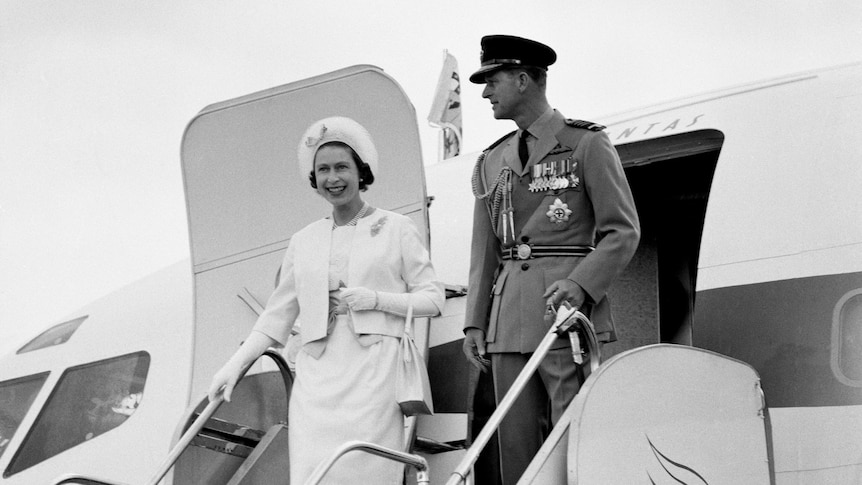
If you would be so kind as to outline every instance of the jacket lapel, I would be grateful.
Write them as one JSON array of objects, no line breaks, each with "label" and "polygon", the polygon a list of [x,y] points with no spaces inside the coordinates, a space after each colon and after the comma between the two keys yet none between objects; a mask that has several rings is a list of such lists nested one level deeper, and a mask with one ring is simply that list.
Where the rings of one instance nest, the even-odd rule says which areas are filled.
[{"label": "jacket lapel", "polygon": [[300,301],[302,316],[302,328],[301,332],[303,343],[312,342],[326,337],[327,333],[329,306],[328,302],[329,288],[329,262],[332,232],[331,227],[332,222],[328,219],[324,219],[314,226],[309,238],[310,245],[306,254],[296,256],[307,258],[304,264],[307,270],[303,272],[303,279],[297,283],[302,286],[300,293],[302,297]]}]

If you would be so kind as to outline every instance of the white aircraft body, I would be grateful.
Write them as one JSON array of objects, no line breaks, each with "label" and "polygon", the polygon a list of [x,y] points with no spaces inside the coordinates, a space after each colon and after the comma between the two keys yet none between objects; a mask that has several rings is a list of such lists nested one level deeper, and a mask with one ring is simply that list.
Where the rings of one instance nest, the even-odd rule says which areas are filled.
[{"label": "white aircraft body", "polygon": [[[523,478],[522,483],[706,483],[853,484],[862,482],[862,201],[862,63],[799,74],[668,102],[598,119],[618,149],[638,206],[643,235],[638,251],[610,294],[620,340],[603,348],[603,363],[591,376]],[[295,167],[295,149],[306,126],[324,116],[350,116],[369,128],[380,153],[380,175],[364,197],[370,204],[409,215],[427,238],[437,272],[449,290],[445,314],[419,325],[420,345],[427,345],[436,414],[419,418],[414,449],[430,463],[431,483],[445,483],[467,453],[470,407],[474,421],[492,412],[470,391],[471,370],[461,352],[473,203],[470,181],[476,153],[423,167],[415,111],[398,84],[375,66],[355,66],[204,108],[187,126],[181,149],[192,257],[90,304],[0,362],[0,484],[147,484],[202,407],[210,378],[246,336],[273,289],[283,253],[293,232],[329,212]],[[255,476],[281,476],[287,463],[283,442],[289,374],[264,361],[254,365],[235,393],[178,458],[162,483],[185,484],[255,483]],[[475,483],[489,482],[490,450],[475,465]]]}]

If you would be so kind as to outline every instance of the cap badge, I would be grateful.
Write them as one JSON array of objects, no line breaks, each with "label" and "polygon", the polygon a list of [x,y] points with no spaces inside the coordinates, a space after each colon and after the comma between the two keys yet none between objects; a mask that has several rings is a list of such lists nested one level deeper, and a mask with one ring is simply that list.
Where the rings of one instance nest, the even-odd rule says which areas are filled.
[{"label": "cap badge", "polygon": [[569,209],[567,204],[562,202],[559,198],[556,198],[553,204],[549,205],[549,209],[546,213],[551,223],[560,224],[569,220],[572,210]]}]

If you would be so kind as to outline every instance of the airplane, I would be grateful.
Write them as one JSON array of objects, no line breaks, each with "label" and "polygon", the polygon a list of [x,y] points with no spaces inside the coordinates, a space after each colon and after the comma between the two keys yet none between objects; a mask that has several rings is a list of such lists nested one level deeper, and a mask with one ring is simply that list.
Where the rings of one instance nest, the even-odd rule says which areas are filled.
[{"label": "airplane", "polygon": [[[602,348],[602,358],[520,483],[705,483],[846,484],[862,482],[862,224],[862,206],[857,195],[862,179],[862,62],[795,74],[683,98],[599,118],[619,153],[638,207],[643,235],[636,255],[610,292],[620,339]],[[409,215],[427,240],[437,273],[448,289],[444,314],[417,324],[417,341],[426,348],[436,414],[415,419],[414,453],[427,462],[431,483],[461,483],[455,472],[473,450],[469,414],[483,414],[469,388],[471,368],[461,353],[473,199],[469,183],[477,153],[423,165],[414,108],[397,82],[376,66],[358,65],[207,106],[185,127],[181,155],[190,237],[190,257],[87,305],[0,360],[0,484],[146,484],[206,411],[205,391],[213,374],[241,343],[274,288],[281,257],[293,232],[329,212],[291,162],[300,136],[311,122],[333,114],[352,117],[368,128],[379,148],[381,173],[364,197],[370,204]],[[284,437],[292,346],[254,364],[227,403],[194,435],[159,483],[184,484],[255,483],[255,473],[284,477]],[[468,479],[482,484],[494,452],[483,452]],[[420,481],[414,470],[407,482]]]}]

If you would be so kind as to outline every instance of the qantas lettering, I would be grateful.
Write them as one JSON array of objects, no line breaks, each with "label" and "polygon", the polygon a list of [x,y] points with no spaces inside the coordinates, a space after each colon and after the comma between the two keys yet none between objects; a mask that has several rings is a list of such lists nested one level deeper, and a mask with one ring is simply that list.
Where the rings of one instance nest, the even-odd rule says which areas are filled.
[{"label": "qantas lettering", "polygon": [[637,125],[625,128],[619,132],[619,134],[614,137],[610,131],[608,133],[611,138],[615,140],[626,139],[635,134],[646,135],[656,130],[656,126],[662,126],[660,130],[663,133],[669,130],[675,130],[680,127],[687,128],[695,125],[704,114],[700,114],[686,121],[688,123],[681,125],[683,119],[679,118],[675,119],[670,122],[655,122],[645,125]]}]

